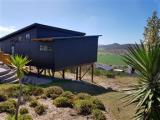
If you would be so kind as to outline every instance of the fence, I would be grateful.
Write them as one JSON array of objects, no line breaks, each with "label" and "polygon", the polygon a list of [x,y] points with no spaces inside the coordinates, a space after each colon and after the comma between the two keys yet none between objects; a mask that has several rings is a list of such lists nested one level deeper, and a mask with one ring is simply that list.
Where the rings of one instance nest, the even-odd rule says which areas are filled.
[{"label": "fence", "polygon": [[1,60],[4,64],[9,65],[10,65],[11,61],[11,56],[8,54],[3,53],[5,52],[0,52],[0,62]]}]

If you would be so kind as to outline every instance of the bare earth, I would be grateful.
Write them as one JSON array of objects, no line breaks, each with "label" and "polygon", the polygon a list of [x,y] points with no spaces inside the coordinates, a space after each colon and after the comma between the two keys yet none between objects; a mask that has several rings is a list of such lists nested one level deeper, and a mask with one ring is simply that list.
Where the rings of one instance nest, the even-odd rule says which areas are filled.
[{"label": "bare earth", "polygon": [[[48,99],[47,100],[43,99],[38,99],[39,103],[45,105],[47,108],[46,112],[42,115],[37,115],[34,110],[34,108],[29,107],[29,103],[25,103],[27,104],[21,106],[21,107],[25,107],[29,110],[29,114],[32,116],[33,120],[93,120],[91,116],[86,116],[78,115],[76,111],[74,109],[70,108],[58,108],[52,104],[52,100]],[[3,113],[1,113],[0,116],[0,120],[5,120],[5,119],[7,116],[7,114]],[[104,113],[109,120],[113,120],[109,117],[111,116],[108,116],[107,112],[104,112]]]}]

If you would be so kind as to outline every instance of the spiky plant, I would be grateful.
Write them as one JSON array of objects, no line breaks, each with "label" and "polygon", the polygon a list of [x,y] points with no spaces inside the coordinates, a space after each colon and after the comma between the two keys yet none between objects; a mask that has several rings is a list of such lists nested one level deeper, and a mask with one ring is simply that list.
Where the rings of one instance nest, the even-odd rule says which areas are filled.
[{"label": "spiky plant", "polygon": [[131,86],[133,87],[131,94],[127,97],[131,98],[129,100],[129,104],[136,103],[136,114],[135,119],[140,120],[160,120],[160,45],[158,45],[158,44],[153,47],[152,45],[148,45],[147,48],[147,50],[143,43],[139,44],[141,45],[136,44],[134,47],[129,47],[128,52],[128,54],[124,56],[124,61],[129,65],[135,69],[138,75],[139,79],[139,83],[137,85]]},{"label": "spiky plant", "polygon": [[18,100],[17,101],[16,112],[15,116],[15,120],[18,120],[18,116],[19,108],[21,100],[22,92],[22,80],[24,76],[24,72],[25,73],[27,69],[26,70],[26,65],[30,62],[27,57],[25,57],[18,55],[14,55],[16,56],[11,56],[11,67],[13,67],[16,71],[17,78],[19,81],[19,87],[20,85]]}]

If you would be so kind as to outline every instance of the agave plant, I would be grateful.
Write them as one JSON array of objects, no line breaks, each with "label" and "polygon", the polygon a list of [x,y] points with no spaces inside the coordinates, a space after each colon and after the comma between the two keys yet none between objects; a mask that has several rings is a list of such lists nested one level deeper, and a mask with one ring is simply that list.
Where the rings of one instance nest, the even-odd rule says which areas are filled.
[{"label": "agave plant", "polygon": [[160,45],[155,45],[154,47],[150,45],[147,46],[147,50],[143,43],[142,43],[139,45],[137,44],[133,47],[130,46],[128,49],[128,54],[124,56],[124,61],[129,65],[135,69],[138,75],[139,81],[140,82],[136,85],[133,85],[131,91],[132,91],[130,95],[127,97],[131,98],[129,100],[129,104],[136,104],[136,112],[135,119],[140,120],[160,120]]},{"label": "agave plant", "polygon": [[18,118],[18,113],[21,100],[22,92],[22,80],[24,76],[24,72],[26,72],[27,68],[26,70],[26,65],[30,62],[27,57],[25,57],[18,55],[14,55],[16,56],[11,56],[11,67],[12,67],[16,70],[17,78],[19,81],[20,88],[19,91],[19,95],[16,108],[15,120],[19,119]]}]

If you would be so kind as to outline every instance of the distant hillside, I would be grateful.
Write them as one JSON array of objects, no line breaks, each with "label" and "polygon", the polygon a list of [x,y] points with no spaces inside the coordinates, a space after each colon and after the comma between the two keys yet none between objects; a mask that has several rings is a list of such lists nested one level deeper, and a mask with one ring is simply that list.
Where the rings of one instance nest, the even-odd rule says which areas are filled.
[{"label": "distant hillside", "polygon": [[113,43],[115,44],[103,45],[99,45],[98,49],[99,53],[113,54],[121,54],[119,55],[127,53],[127,49],[129,46],[129,45],[133,46],[136,44],[123,44]]}]

